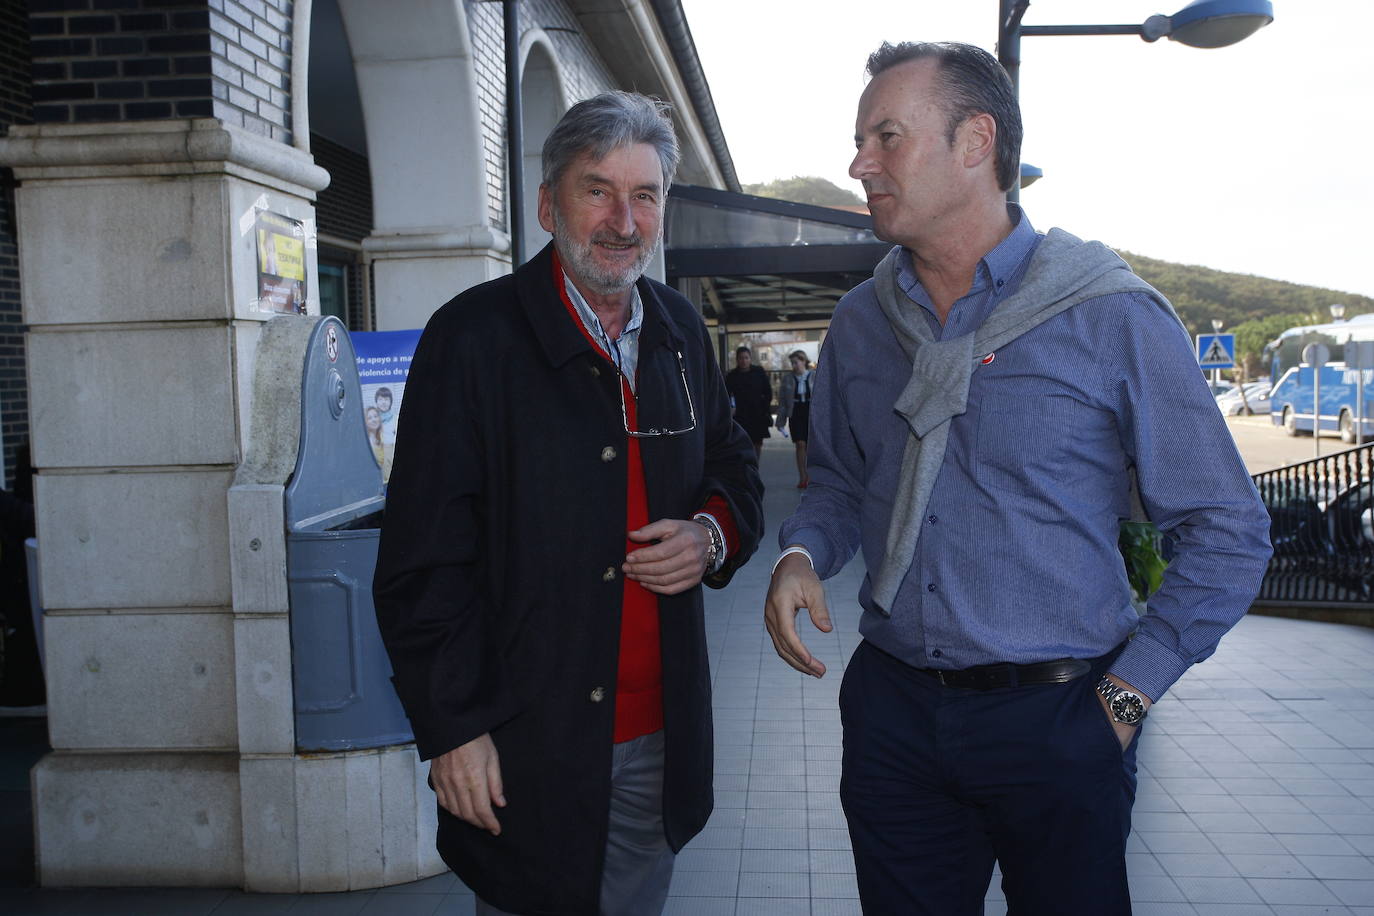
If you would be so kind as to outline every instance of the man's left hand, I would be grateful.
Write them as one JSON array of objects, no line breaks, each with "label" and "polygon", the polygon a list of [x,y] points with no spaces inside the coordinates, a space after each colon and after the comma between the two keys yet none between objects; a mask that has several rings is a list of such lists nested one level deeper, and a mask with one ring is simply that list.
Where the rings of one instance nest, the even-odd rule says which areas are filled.
[{"label": "man's left hand", "polygon": [[692,520],[662,519],[628,533],[629,540],[650,545],[630,552],[622,569],[629,578],[640,583],[648,590],[663,595],[677,594],[697,585],[703,577],[710,537],[704,526]]},{"label": "man's left hand", "polygon": [[[1116,722],[1105,698],[1095,691],[1098,700],[1115,731],[1120,742],[1123,752],[1139,730],[1139,726],[1132,726]],[[1149,697],[1123,680],[1112,675],[1107,675],[1108,679],[1122,688],[1140,696],[1147,712],[1152,703]]]}]

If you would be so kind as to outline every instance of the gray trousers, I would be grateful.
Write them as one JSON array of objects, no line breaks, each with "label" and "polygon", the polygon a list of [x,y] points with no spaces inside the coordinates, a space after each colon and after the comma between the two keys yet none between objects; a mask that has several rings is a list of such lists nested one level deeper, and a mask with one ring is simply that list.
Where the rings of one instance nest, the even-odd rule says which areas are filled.
[{"label": "gray trousers", "polygon": [[[608,836],[601,885],[599,916],[654,916],[661,913],[666,903],[675,857],[666,841],[662,816],[662,783],[664,764],[664,739],[661,731],[615,745],[613,752]],[[475,916],[518,916],[492,906],[478,897],[476,901]]]}]

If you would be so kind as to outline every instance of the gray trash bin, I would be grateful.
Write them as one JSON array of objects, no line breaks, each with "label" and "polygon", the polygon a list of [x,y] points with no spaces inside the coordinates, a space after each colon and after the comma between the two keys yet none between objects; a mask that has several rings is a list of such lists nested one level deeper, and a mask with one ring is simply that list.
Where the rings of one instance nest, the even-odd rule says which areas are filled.
[{"label": "gray trash bin", "polygon": [[390,681],[391,668],[376,625],[372,588],[385,496],[380,471],[366,436],[355,355],[346,330],[338,318],[326,317],[316,325],[307,343],[301,390],[301,424],[297,463],[284,494],[297,750],[330,752],[408,743],[414,738]]}]

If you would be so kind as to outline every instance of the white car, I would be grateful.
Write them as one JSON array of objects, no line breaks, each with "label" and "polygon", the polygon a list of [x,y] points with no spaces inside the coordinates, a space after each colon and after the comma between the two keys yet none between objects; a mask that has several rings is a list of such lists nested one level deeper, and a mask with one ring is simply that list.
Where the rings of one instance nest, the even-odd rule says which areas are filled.
[{"label": "white car", "polygon": [[1217,396],[1216,400],[1218,407],[1225,416],[1246,415],[1258,415],[1270,413],[1270,384],[1266,382],[1255,382],[1244,385],[1244,400],[1238,387]]}]

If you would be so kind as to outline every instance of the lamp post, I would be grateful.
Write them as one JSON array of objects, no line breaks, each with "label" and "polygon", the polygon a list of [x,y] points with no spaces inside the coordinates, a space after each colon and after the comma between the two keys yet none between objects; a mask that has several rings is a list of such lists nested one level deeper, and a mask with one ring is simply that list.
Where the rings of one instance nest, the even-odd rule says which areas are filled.
[{"label": "lamp post", "polygon": [[1329,306],[1329,310],[1333,321],[1341,321],[1343,318],[1345,313],[1346,307],[1343,303],[1334,303]]},{"label": "lamp post", "polygon": [[[1221,393],[1219,392],[1221,381],[1221,369],[1213,369],[1213,390],[1214,394]],[[1224,326],[1224,322],[1219,319],[1211,319],[1211,324],[1215,333],[1220,334]]]},{"label": "lamp post", "polygon": [[[1022,25],[1021,21],[1031,0],[999,0],[998,59],[1010,76],[1014,88],[1019,95],[1020,40],[1022,36],[1119,35],[1135,35],[1150,43],[1165,37],[1193,47],[1220,48],[1241,41],[1272,21],[1273,12],[1271,0],[1195,0],[1171,16],[1153,15],[1140,25]],[[1019,186],[1013,186],[1007,197],[1013,201],[1019,199]]]}]

